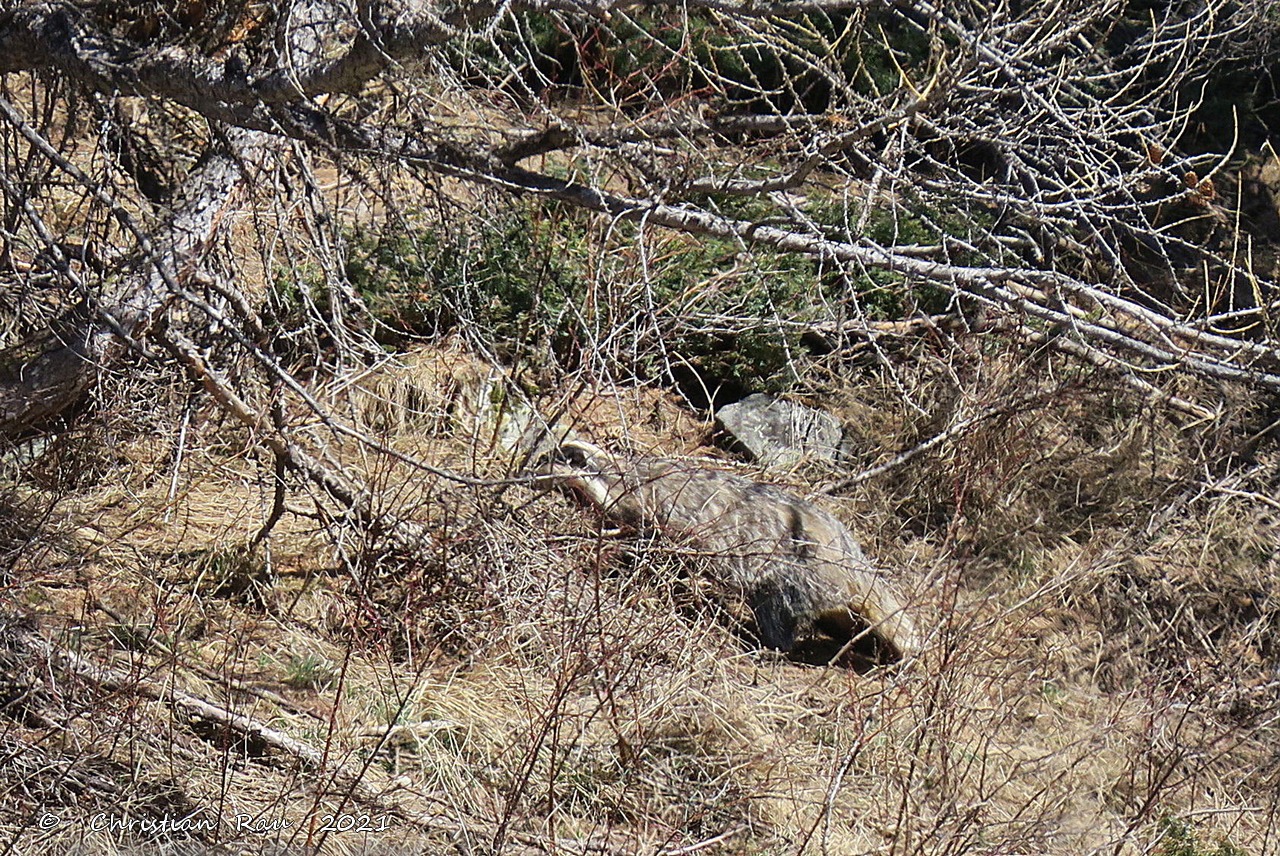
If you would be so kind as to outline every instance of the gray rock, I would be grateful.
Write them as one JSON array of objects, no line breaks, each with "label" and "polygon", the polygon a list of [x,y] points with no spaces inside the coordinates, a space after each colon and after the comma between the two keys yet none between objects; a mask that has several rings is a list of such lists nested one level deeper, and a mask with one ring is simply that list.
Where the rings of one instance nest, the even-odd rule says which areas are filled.
[{"label": "gray rock", "polygon": [[805,461],[835,462],[839,458],[843,429],[839,420],[825,412],[762,394],[754,394],[736,403],[721,407],[716,414],[719,423],[755,460],[767,466],[790,467]]}]

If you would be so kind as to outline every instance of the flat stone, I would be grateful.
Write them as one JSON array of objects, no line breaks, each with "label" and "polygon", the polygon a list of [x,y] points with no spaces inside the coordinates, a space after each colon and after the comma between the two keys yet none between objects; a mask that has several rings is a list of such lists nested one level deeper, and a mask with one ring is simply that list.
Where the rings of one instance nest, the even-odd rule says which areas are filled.
[{"label": "flat stone", "polygon": [[715,413],[720,425],[754,460],[767,466],[791,467],[804,462],[834,462],[839,459],[843,428],[839,420],[824,411],[758,393],[733,404],[723,406]]}]

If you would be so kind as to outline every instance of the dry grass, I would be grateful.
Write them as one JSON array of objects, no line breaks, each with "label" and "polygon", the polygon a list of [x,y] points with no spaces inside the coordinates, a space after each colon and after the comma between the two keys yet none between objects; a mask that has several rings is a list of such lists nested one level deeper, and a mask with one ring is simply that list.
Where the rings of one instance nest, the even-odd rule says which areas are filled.
[{"label": "dry grass", "polygon": [[[1204,854],[1222,839],[1259,854],[1276,845],[1275,530],[1249,496],[1180,490],[1178,432],[1143,411],[1107,410],[1090,383],[996,369],[946,390],[923,357],[913,370],[836,395],[857,428],[856,449],[874,464],[876,449],[905,448],[936,430],[891,390],[905,384],[928,413],[961,414],[1043,389],[1046,397],[826,504],[866,535],[873,555],[904,578],[931,638],[920,660],[870,675],[796,666],[751,648],[716,614],[714,594],[695,561],[653,544],[613,536],[567,498],[522,487],[458,487],[368,450],[342,453],[374,488],[381,506],[431,526],[434,543],[413,557],[331,523],[287,514],[261,552],[243,553],[270,506],[269,474],[237,435],[196,419],[175,480],[173,447],[139,435],[121,440],[94,475],[73,484],[11,478],[13,516],[5,525],[7,613],[37,620],[39,636],[123,678],[119,687],[76,676],[6,625],[1,836],[22,852],[175,852],[197,846],[355,854],[383,844],[443,851],[798,854],[1165,853],[1166,816],[1185,818]],[[458,349],[418,353],[332,399],[399,453],[481,476],[504,476],[512,463],[473,438],[486,371]],[[710,433],[663,395],[648,389],[593,389],[562,402],[567,421],[600,441],[671,454],[694,454]],[[176,689],[260,722],[323,753],[321,768],[180,708],[167,691]],[[328,813],[385,818],[388,833],[321,832]],[[139,824],[194,813],[218,828],[162,835]],[[132,832],[91,828],[96,816],[134,821]]]}]

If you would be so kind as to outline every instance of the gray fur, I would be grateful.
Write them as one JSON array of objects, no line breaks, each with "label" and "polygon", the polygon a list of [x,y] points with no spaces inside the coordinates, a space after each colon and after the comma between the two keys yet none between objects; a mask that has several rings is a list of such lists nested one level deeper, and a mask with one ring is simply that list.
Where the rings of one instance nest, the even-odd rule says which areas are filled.
[{"label": "gray fur", "polygon": [[805,659],[804,652],[816,649],[833,656],[854,636],[867,628],[876,639],[880,659],[894,660],[917,652],[919,645],[914,626],[889,581],[871,565],[846,527],[824,510],[783,490],[726,473],[659,458],[621,459],[581,440],[564,441],[545,469],[558,481],[575,489],[611,519],[637,529],[654,529],[710,555],[721,573],[730,608],[744,608],[752,614],[762,643]]}]

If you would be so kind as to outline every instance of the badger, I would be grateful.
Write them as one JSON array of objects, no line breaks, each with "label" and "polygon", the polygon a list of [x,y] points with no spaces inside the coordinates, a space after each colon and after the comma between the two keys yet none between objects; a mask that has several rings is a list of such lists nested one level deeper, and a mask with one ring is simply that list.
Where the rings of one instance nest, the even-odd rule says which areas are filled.
[{"label": "badger", "polygon": [[847,528],[828,512],[779,488],[720,471],[660,458],[621,458],[578,438],[564,440],[544,458],[539,472],[583,498],[609,519],[632,530],[655,531],[710,558],[727,612],[742,619],[762,644],[804,663],[848,662],[856,666],[893,663],[918,652],[921,643],[902,599],[888,579],[870,563]]}]

